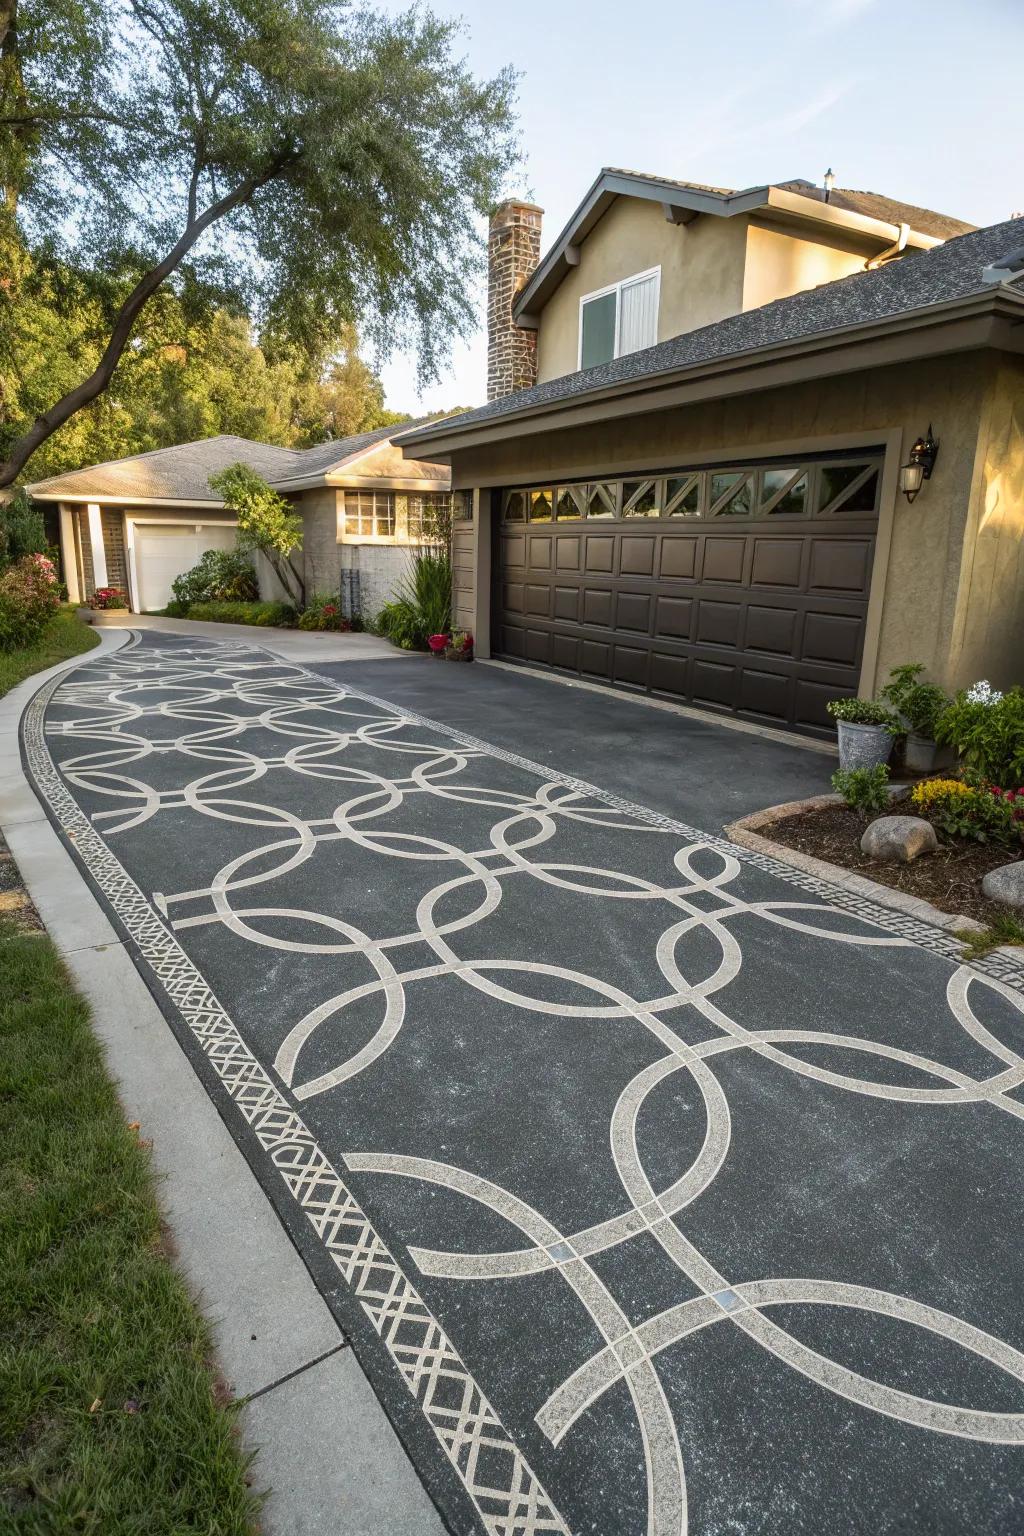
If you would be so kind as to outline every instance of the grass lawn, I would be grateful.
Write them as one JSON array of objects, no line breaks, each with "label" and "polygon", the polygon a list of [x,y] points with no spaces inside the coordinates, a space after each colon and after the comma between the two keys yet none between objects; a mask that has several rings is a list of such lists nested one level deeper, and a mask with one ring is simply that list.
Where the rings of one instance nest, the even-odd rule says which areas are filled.
[{"label": "grass lawn", "polygon": [[255,1531],[258,1503],[247,1484],[247,1465],[234,1433],[234,1412],[218,1389],[206,1327],[166,1252],[146,1144],[126,1121],[89,1023],[87,1006],[73,991],[60,959],[45,934],[20,931],[7,919],[0,922],[0,1237],[0,1531],[27,1536],[238,1536]]},{"label": "grass lawn", "polygon": [[71,657],[88,651],[99,643],[99,635],[92,627],[77,620],[74,608],[62,608],[38,646],[12,653],[0,653],[0,696],[4,695],[25,678]]}]

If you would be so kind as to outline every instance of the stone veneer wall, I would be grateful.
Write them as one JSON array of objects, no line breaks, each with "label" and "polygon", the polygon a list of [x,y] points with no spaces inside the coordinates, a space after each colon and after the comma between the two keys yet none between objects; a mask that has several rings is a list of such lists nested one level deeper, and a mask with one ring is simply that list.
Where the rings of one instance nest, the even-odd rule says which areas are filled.
[{"label": "stone veneer wall", "polygon": [[[124,530],[124,515],[119,511],[101,510],[101,522],[107,570],[107,585],[128,592],[127,560]],[[77,513],[82,555],[83,598],[87,600],[94,594],[95,586],[87,509],[83,507]]]},{"label": "stone veneer wall", "polygon": [[535,205],[511,199],[499,206],[490,218],[488,249],[488,354],[487,399],[494,400],[531,386],[536,382],[536,331],[517,328],[512,315],[512,305],[539,262],[542,210]]}]

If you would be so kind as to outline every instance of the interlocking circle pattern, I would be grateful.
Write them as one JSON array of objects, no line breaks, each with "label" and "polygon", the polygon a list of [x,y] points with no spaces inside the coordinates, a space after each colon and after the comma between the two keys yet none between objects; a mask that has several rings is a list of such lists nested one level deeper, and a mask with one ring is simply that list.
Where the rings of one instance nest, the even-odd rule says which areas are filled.
[{"label": "interlocking circle pattern", "polygon": [[[948,961],[949,937],[881,915],[698,832],[241,645],[167,641],[140,645],[82,668],[39,699],[26,724],[26,748],[38,786],[145,958],[167,989],[382,1338],[475,1504],[482,1527],[499,1536],[575,1529],[570,1452],[600,1405],[615,1402],[631,1415],[646,1493],[628,1531],[667,1536],[705,1528],[687,1490],[688,1455],[664,1369],[710,1330],[730,1330],[821,1393],[913,1431],[993,1446],[1024,1446],[1024,1352],[977,1321],[894,1290],[821,1273],[740,1273],[693,1232],[731,1164],[735,1130],[729,1071],[741,1059],[774,1084],[800,1083],[825,1106],[885,1103],[902,1116],[986,1114],[1013,1134],[1024,1115],[1024,995],[1011,981]],[[432,1156],[412,1144],[401,1102],[382,1099],[368,1122],[366,1097],[437,1034],[434,999],[445,996],[472,1025],[483,1057],[491,1018],[543,1037],[587,1021],[597,1042],[626,1041],[640,1063],[619,1086],[606,1121],[607,1195],[601,1219],[570,1223],[518,1182],[512,1156],[452,1157],[459,1133],[438,1122]],[[507,1430],[488,1397],[487,1361],[468,1367],[458,1325],[487,1295],[529,1311],[538,1276],[557,1284],[598,1343],[529,1404],[538,1451]],[[780,950],[871,988],[913,957],[928,968],[935,1048],[892,1041],[865,1005],[862,1026],[798,1009],[783,1026],[757,1006],[757,967]],[[810,1309],[839,1310],[952,1357],[982,1362],[1000,1397],[912,1389],[888,1368],[862,1369],[807,1343],[795,1321]],[[243,1028],[244,987],[222,1007],[195,963],[198,952],[247,956],[252,977],[302,977],[301,987],[273,979],[265,1024]],[[615,1288],[606,1259],[652,1247],[678,1283],[677,1298],[641,1312]],[[666,1176],[664,1146],[652,1167],[650,1133],[668,1094],[684,1094],[704,1131]],[[440,1233],[432,1243],[400,1231],[401,1262],[363,1211],[348,1180],[395,1223],[412,1207]],[[441,1078],[450,1069],[443,1053],[417,1070]],[[503,1347],[515,1350],[517,1315],[507,1316]],[[322,1152],[298,1109],[331,1138]],[[541,1458],[549,1497],[532,1467]],[[462,1233],[492,1233],[484,1247]]]}]

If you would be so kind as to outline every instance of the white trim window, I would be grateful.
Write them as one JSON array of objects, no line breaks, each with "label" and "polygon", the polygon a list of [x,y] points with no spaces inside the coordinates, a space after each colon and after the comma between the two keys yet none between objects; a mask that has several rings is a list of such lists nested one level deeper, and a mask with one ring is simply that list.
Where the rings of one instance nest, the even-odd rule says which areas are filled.
[{"label": "white trim window", "polygon": [[345,490],[344,495],[344,529],[346,535],[360,537],[393,537],[395,533],[395,498],[394,493],[374,490]]},{"label": "white trim window", "polygon": [[580,298],[578,364],[579,369],[590,368],[653,345],[657,342],[661,268],[657,267],[634,275],[608,287],[584,295]]}]

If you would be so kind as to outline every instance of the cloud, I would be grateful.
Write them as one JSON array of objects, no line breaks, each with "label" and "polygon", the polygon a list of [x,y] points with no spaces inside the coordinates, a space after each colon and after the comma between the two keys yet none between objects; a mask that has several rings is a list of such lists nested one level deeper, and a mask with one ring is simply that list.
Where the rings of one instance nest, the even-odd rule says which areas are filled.
[{"label": "cloud", "polygon": [[722,131],[716,131],[715,121],[705,118],[711,124],[702,136],[687,142],[686,150],[689,160],[756,138],[761,147],[770,147],[773,140],[781,140],[798,133],[816,119],[829,111],[848,95],[854,84],[853,80],[836,81],[809,101],[774,116],[765,117],[740,110],[745,102],[763,107],[763,93],[760,86],[745,92],[736,92],[725,104],[725,110],[717,115]]}]

